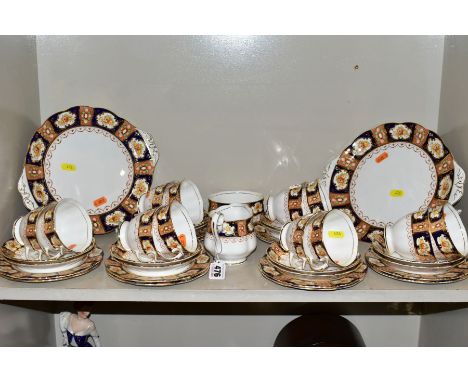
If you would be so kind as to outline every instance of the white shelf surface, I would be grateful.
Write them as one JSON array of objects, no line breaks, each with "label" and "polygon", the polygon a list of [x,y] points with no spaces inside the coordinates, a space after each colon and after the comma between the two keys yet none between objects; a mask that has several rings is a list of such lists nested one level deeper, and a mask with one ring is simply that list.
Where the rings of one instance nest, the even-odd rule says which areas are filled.
[{"label": "white shelf surface", "polygon": [[[302,291],[279,286],[262,277],[258,268],[258,261],[267,249],[267,245],[260,241],[257,250],[246,262],[240,265],[227,267],[226,280],[209,280],[207,275],[190,283],[167,287],[142,287],[125,284],[112,279],[106,273],[104,263],[90,273],[74,279],[56,282],[37,284],[15,282],[0,278],[0,300],[98,301],[166,302],[338,302],[464,302],[468,302],[468,280],[450,284],[432,285],[422,285],[403,282],[384,277],[369,269],[366,278],[359,284],[351,288],[337,291]],[[110,245],[115,239],[114,233],[101,237],[96,240],[107,256]]]}]

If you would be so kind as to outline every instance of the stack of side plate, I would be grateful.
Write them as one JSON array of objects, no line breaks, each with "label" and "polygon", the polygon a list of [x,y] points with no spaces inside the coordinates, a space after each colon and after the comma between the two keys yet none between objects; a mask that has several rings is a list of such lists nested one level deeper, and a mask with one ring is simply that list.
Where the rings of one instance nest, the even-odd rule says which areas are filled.
[{"label": "stack of side plate", "polygon": [[280,237],[280,233],[283,225],[277,221],[273,221],[269,219],[262,213],[259,223],[255,227],[255,231],[258,238],[264,242],[271,243],[279,241]]},{"label": "stack of side plate", "polygon": [[429,284],[447,283],[459,281],[468,278],[468,264],[465,257],[461,257],[448,261],[439,261],[432,263],[425,263],[414,261],[409,261],[396,258],[378,246],[372,245],[365,255],[369,267],[376,272],[387,277],[407,282]]},{"label": "stack of side plate", "polygon": [[182,258],[172,261],[150,262],[144,263],[138,260],[135,254],[124,249],[119,240],[110,247],[110,256],[105,262],[107,272],[110,276],[118,281],[130,284],[142,286],[167,286],[190,282],[204,275],[208,272],[211,260],[209,255],[207,255],[203,246],[199,244],[197,250],[193,253],[186,254]]},{"label": "stack of side plate", "polygon": [[27,257],[25,248],[13,239],[10,239],[1,246],[0,267],[0,276],[14,281],[33,282],[37,283],[64,280],[72,278],[88,273],[97,267],[101,262],[103,257],[101,249],[95,246],[94,241],[87,250],[81,253],[66,252],[61,256],[57,258],[46,258],[45,256],[41,259],[31,259]]},{"label": "stack of side plate", "polygon": [[301,270],[288,266],[282,259],[289,257],[289,254],[281,249],[278,243],[275,242],[268,248],[267,253],[260,259],[260,270],[262,275],[267,279],[277,284],[291,288],[307,290],[321,290],[328,291],[352,287],[364,279],[367,269],[367,267],[360,257],[353,263],[347,267],[330,267],[323,271],[313,271]]}]

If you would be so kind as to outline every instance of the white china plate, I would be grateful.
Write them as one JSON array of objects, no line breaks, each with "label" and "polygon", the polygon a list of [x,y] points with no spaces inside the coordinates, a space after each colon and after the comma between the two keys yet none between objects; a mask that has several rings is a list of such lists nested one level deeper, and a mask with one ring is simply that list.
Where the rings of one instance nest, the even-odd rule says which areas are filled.
[{"label": "white china plate", "polygon": [[437,134],[415,123],[386,123],[363,133],[334,160],[328,166],[321,181],[329,193],[331,207],[341,209],[351,217],[356,228],[360,240],[371,241],[372,235],[382,231],[386,224],[394,222],[404,215],[433,206],[457,202],[463,194],[465,173],[454,160],[451,153]]},{"label": "white china plate", "polygon": [[77,106],[53,115],[36,131],[29,145],[23,172],[18,183],[18,189],[27,208],[33,209],[64,198],[76,199],[87,211],[92,218],[94,234],[101,234],[114,230],[122,222],[131,218],[137,211],[137,204],[139,197],[147,192],[151,186],[153,174],[158,158],[158,151],[150,135],[137,129],[128,122],[106,109],[83,106]]}]

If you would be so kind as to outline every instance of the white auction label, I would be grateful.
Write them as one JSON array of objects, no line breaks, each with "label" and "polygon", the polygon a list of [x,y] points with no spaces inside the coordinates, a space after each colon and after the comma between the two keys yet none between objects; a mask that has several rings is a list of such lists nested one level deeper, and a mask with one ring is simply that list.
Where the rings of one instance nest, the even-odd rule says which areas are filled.
[{"label": "white auction label", "polygon": [[210,265],[209,275],[209,279],[216,280],[224,280],[225,278],[225,272],[226,266],[224,262],[219,260],[212,262]]}]

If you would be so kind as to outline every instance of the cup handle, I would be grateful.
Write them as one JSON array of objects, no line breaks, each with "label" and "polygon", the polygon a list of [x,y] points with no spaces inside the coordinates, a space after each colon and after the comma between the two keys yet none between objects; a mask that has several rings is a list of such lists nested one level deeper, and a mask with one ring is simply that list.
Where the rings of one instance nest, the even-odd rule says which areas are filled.
[{"label": "cup handle", "polygon": [[215,246],[215,257],[218,261],[219,254],[223,253],[222,252],[222,244],[221,239],[218,232],[218,226],[223,224],[224,222],[224,215],[220,213],[216,212],[212,215],[211,222],[211,229],[213,234]]}]

